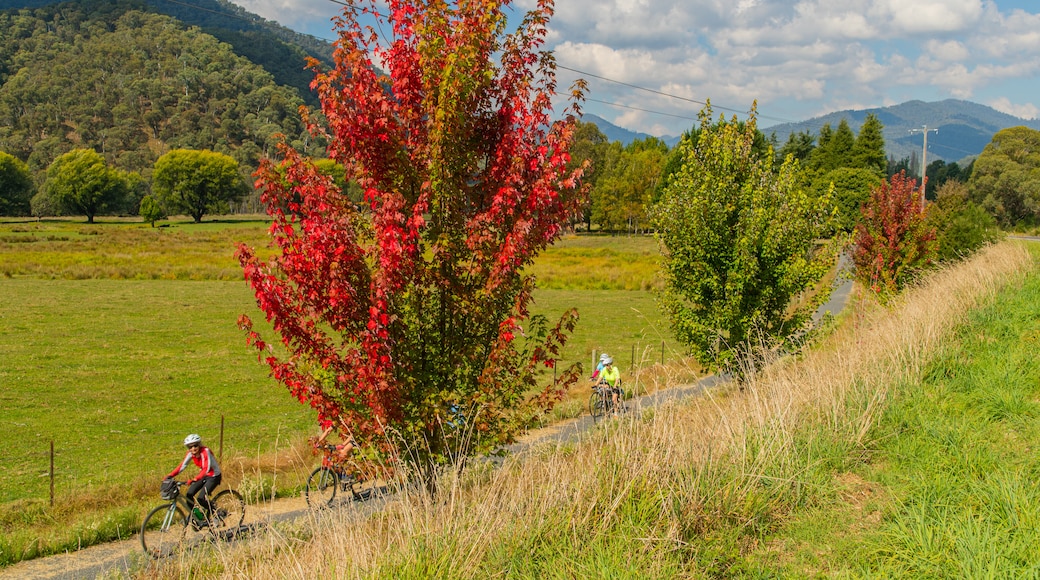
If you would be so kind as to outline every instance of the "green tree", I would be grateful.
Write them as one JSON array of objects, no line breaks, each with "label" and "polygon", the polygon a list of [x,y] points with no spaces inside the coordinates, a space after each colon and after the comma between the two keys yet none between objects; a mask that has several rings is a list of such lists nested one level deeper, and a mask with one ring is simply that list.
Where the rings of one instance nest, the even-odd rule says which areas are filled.
[{"label": "green tree", "polygon": [[[579,168],[587,161],[588,165],[582,177],[582,181],[593,189],[601,176],[607,174],[609,169],[606,165],[607,153],[609,141],[595,123],[578,121],[575,125],[575,136],[570,151],[572,156],[567,168],[571,170]],[[591,229],[592,219],[592,195],[583,198],[580,214],[574,217],[585,223],[587,231]]]},{"label": "green tree", "polygon": [[835,225],[839,231],[852,232],[856,225],[860,220],[862,206],[869,198],[871,190],[880,184],[882,177],[872,170],[863,168],[852,168],[842,167],[828,172],[814,181],[811,188],[814,195],[822,197],[828,188],[832,188],[832,196],[836,205],[836,220]]},{"label": "green tree", "polygon": [[31,201],[35,189],[29,169],[25,163],[13,156],[4,152],[0,152],[0,216],[26,216],[31,214]]},{"label": "green tree", "polygon": [[831,137],[823,144],[821,136],[821,144],[813,153],[813,164],[815,169],[822,172],[830,171],[842,167],[851,165],[853,149],[855,144],[855,137],[846,119],[843,118]]},{"label": "green tree", "polygon": [[875,172],[879,179],[886,175],[887,165],[887,159],[885,155],[885,144],[883,134],[883,126],[877,116],[871,113],[867,115],[856,137],[851,153],[851,163],[848,167],[862,168]]},{"label": "green tree", "polygon": [[32,199],[30,203],[32,216],[38,218],[56,216],[61,214],[61,209],[60,205],[50,192],[47,191],[46,188],[42,188]]},{"label": "green tree", "polygon": [[950,179],[937,189],[935,202],[928,210],[927,225],[936,231],[937,252],[936,257],[939,262],[946,262],[963,258],[970,255],[985,245],[999,240],[1003,235],[994,217],[969,199],[967,183]]},{"label": "green tree", "polygon": [[92,149],[76,149],[58,157],[48,168],[45,186],[48,193],[61,207],[65,213],[86,216],[88,223],[93,223],[95,216],[106,212],[109,208],[118,207],[122,202],[128,190],[128,185],[124,174],[118,170],[108,167],[103,157]]},{"label": "green tree", "polygon": [[1021,224],[1036,224],[1040,218],[1040,131],[1021,126],[1004,129],[996,133],[991,141],[976,160],[968,183],[971,200],[979,204],[995,217],[1002,226],[1009,227]]},{"label": "green tree", "polygon": [[785,143],[779,150],[777,156],[777,161],[781,163],[790,155],[796,160],[804,164],[811,156],[816,147],[815,142],[815,137],[807,131],[802,132],[789,134],[788,139]]},{"label": "green tree", "polygon": [[[269,74],[205,32],[162,15],[143,12],[144,2],[81,1],[56,3],[29,11],[0,13],[0,125],[0,148],[24,160],[34,174],[45,170],[56,157],[75,148],[91,148],[101,153],[112,166],[139,172],[149,171],[161,151],[179,148],[209,149],[230,154],[251,170],[256,167],[260,154],[273,152],[278,133],[287,135],[294,143],[301,141],[305,133],[298,108],[302,103],[294,89],[276,84]],[[137,210],[139,197],[119,211]]]},{"label": "green tree", "polygon": [[[665,189],[672,183],[673,177],[683,165],[684,157],[679,148],[675,147],[670,152],[666,160],[656,189],[654,193],[652,203],[656,204],[661,198]],[[775,134],[768,140],[761,131],[756,129],[752,150],[755,155],[764,155],[767,151],[774,150],[773,143],[775,139]],[[701,127],[695,126],[684,132],[680,139],[689,139],[696,142],[699,137]],[[743,121],[738,121],[739,129],[743,130]],[[778,162],[782,162],[784,158],[778,155]]]},{"label": "green tree", "polygon": [[805,327],[819,298],[793,305],[793,299],[818,283],[834,259],[834,253],[818,250],[817,241],[828,228],[831,202],[827,194],[817,198],[798,187],[798,163],[792,157],[777,167],[773,151],[758,155],[753,147],[757,131],[755,106],[745,124],[733,119],[712,124],[710,105],[700,112],[700,132],[697,140],[685,139],[679,144],[685,162],[655,210],[656,233],[663,246],[666,289],[661,301],[677,338],[705,365],[716,366],[731,361],[742,352],[750,353],[759,337],[771,344],[783,341]]},{"label": "green tree", "polygon": [[198,224],[204,215],[225,213],[229,212],[229,202],[237,201],[249,191],[239,172],[238,162],[226,155],[210,151],[178,149],[164,155],[156,162],[153,174],[153,189],[158,200],[170,214],[181,213],[191,216]]},{"label": "green tree", "polygon": [[150,223],[153,229],[156,221],[163,219],[167,217],[161,204],[155,200],[152,196],[146,195],[141,200],[139,208],[139,214],[143,220]]},{"label": "green tree", "polygon": [[634,234],[647,227],[646,212],[655,191],[668,151],[667,146],[657,138],[649,137],[643,140],[635,140],[623,149],[609,176],[597,183],[592,209],[592,219],[604,229],[613,231],[624,230]]}]

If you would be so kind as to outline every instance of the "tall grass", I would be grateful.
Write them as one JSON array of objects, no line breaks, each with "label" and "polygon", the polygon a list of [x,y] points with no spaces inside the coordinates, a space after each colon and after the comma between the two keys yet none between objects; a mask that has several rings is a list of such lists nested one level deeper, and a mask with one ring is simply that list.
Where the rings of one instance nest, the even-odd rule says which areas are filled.
[{"label": "tall grass", "polygon": [[[1007,243],[987,250],[968,262],[934,275],[884,310],[861,300],[838,332],[804,356],[779,362],[737,390],[725,386],[694,399],[644,412],[637,420],[611,422],[607,428],[577,442],[541,448],[507,460],[498,470],[481,463],[443,482],[441,494],[433,499],[404,490],[374,515],[346,508],[302,524],[273,529],[268,535],[195,554],[147,572],[149,576],[310,577],[468,578],[473,577],[710,577],[765,576],[792,565],[806,576],[834,572],[825,547],[816,551],[817,560],[790,561],[775,535],[802,515],[842,501],[855,482],[847,470],[870,453],[865,446],[899,385],[913,383],[971,310],[990,301],[996,292],[1034,268],[1032,259],[1022,247]],[[1019,492],[1012,484],[1002,495],[1006,498]]]},{"label": "tall grass", "polygon": [[[258,497],[295,491],[315,458],[290,453],[314,428],[312,411],[291,398],[268,374],[234,323],[239,314],[255,310],[249,290],[241,273],[232,253],[237,240],[265,248],[267,223],[256,217],[197,224],[176,220],[154,229],[137,221],[105,218],[92,225],[70,220],[0,220],[0,442],[0,564],[126,536],[156,497],[156,480],[180,459],[179,442],[187,432],[199,432],[215,447],[222,418],[226,428],[223,462],[232,484]],[[533,267],[574,279],[559,290],[538,290],[535,311],[558,317],[563,310],[578,306],[583,317],[564,354],[565,362],[591,363],[594,352],[610,351],[620,360],[628,387],[651,391],[676,375],[658,363],[681,358],[649,291],[636,289],[652,285],[635,277],[651,276],[655,247],[652,238],[585,236],[563,239],[560,248],[572,265],[554,269],[554,247]],[[549,421],[586,412],[587,391],[579,390]],[[48,445],[55,441],[55,507],[49,506]],[[618,282],[611,290],[589,289],[602,284],[589,271],[598,271]]]}]

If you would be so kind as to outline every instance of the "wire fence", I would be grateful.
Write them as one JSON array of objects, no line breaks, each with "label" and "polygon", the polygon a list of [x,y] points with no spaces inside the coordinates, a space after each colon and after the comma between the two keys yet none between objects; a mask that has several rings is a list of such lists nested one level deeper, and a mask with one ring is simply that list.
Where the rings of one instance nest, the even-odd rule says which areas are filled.
[{"label": "wire fence", "polygon": [[[137,431],[112,429],[107,435],[104,442],[90,441],[88,437],[54,436],[27,441],[19,453],[0,455],[0,497],[7,497],[7,501],[46,501],[53,507],[66,493],[79,494],[86,490],[131,484],[135,481],[154,477],[157,481],[182,460],[183,447],[179,447],[188,431],[179,426],[166,425],[155,429],[144,429]],[[197,422],[189,431],[201,433],[204,443],[212,449],[225,473],[225,459],[246,459],[254,452],[259,456],[272,451],[284,451],[307,435],[307,421],[289,422],[277,425],[259,425],[257,421],[246,418],[231,420],[222,414],[211,419]],[[118,462],[130,463],[130,467],[110,465]],[[90,465],[101,465],[97,470]]]},{"label": "wire fence", "polygon": [[[16,454],[0,456],[1,473],[7,481],[0,484],[0,495],[8,494],[13,487],[25,492],[25,496],[15,499],[46,500],[53,506],[58,496],[65,491],[123,483],[130,479],[151,477],[159,469],[164,474],[183,457],[177,449],[187,432],[198,432],[217,456],[218,464],[224,465],[226,451],[230,449],[239,459],[254,449],[258,457],[267,452],[287,449],[307,435],[308,423],[304,421],[275,425],[259,420],[244,418],[229,420],[225,413],[216,417],[196,422],[187,430],[182,426],[169,424],[154,428],[135,430],[111,429],[101,443],[57,437],[42,438],[28,443],[30,448]],[[644,371],[659,364],[663,366],[669,354],[665,340],[661,340],[660,347],[641,342],[630,346],[628,365],[623,371],[635,395],[641,390],[640,378]],[[137,449],[125,459],[137,463],[136,468],[124,469],[114,475],[114,480],[106,479],[104,474],[90,473],[83,467],[92,464],[91,456],[105,462],[128,449]],[[592,369],[598,364],[601,350],[593,349],[591,353]],[[620,363],[626,362],[615,352],[613,357]],[[46,485],[35,483],[46,477]],[[555,382],[557,370],[553,368],[553,378]],[[272,434],[275,442],[271,445]]]}]

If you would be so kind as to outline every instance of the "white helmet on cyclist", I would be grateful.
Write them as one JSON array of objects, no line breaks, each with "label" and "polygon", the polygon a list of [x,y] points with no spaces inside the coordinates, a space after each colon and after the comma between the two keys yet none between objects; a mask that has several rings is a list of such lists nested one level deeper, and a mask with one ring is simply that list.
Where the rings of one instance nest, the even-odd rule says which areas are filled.
[{"label": "white helmet on cyclist", "polygon": [[604,352],[600,356],[600,361],[603,362],[611,358],[608,354]]},{"label": "white helmet on cyclist", "polygon": [[604,359],[603,360],[603,364],[606,365],[612,365],[614,361],[613,360],[612,358],[608,356]]},{"label": "white helmet on cyclist", "polygon": [[201,439],[200,435],[196,434],[189,434],[184,440],[184,445],[189,446],[195,444],[201,444]]}]

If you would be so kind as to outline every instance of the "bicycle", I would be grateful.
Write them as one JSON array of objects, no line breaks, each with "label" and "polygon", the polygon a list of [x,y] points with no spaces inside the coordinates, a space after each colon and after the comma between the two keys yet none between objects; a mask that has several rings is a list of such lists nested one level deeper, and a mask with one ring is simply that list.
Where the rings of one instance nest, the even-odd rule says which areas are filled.
[{"label": "bicycle", "polygon": [[615,405],[614,398],[615,389],[611,387],[605,382],[601,381],[593,386],[589,402],[589,409],[594,421],[595,422],[609,414],[623,414],[627,412],[627,407],[623,401],[624,392],[619,381],[617,387],[618,402]]},{"label": "bicycle", "polygon": [[352,501],[363,501],[371,497],[372,489],[363,487],[364,481],[350,472],[332,457],[336,451],[336,445],[324,445],[320,447],[323,452],[322,464],[310,474],[305,490],[305,498],[309,508],[326,508],[332,506],[338,491],[350,492]]},{"label": "bicycle", "polygon": [[140,536],[142,547],[146,553],[156,559],[168,556],[176,552],[182,545],[191,546],[211,536],[215,539],[232,535],[239,529],[244,519],[245,505],[244,499],[237,491],[228,489],[216,494],[210,501],[212,508],[209,518],[203,515],[201,506],[196,505],[193,510],[189,510],[186,498],[180,496],[180,488],[187,483],[171,480],[164,481],[161,490],[161,497],[169,502],[161,505],[150,511],[142,523]]}]

